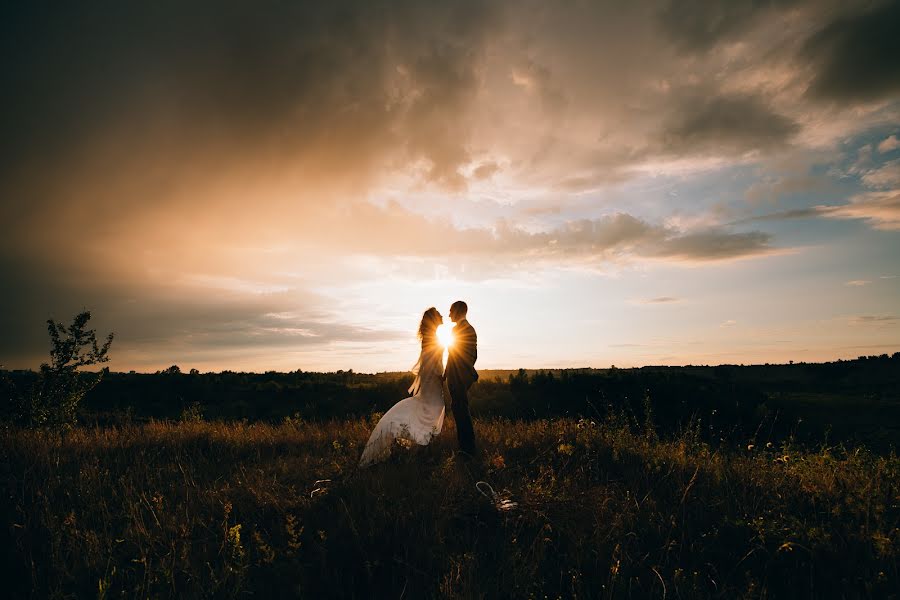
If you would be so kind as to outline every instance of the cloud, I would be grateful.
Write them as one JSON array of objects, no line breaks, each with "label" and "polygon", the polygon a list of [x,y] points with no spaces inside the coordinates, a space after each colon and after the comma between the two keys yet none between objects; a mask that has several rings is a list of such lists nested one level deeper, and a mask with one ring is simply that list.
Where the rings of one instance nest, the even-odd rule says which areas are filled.
[{"label": "cloud", "polygon": [[791,119],[772,110],[761,97],[750,95],[720,95],[712,97],[686,100],[680,111],[671,121],[663,135],[664,144],[667,149],[679,152],[691,151],[698,152],[741,152],[767,149],[784,145],[799,131],[799,126]]},{"label": "cloud", "polygon": [[629,256],[651,258],[675,262],[697,263],[721,261],[767,255],[777,251],[769,244],[771,236],[761,232],[732,232],[718,227],[695,231],[684,231],[652,224],[624,213],[620,213],[596,219],[571,222],[555,230],[544,233],[532,233],[511,229],[500,229],[495,241],[499,253],[504,248],[515,249],[527,255],[597,261],[612,260]]},{"label": "cloud", "polygon": [[[793,92],[807,75],[772,47],[765,35],[790,18],[800,23],[798,33],[824,23],[832,13],[811,2],[699,1],[680,3],[637,2],[625,9],[587,3],[565,8],[470,0],[451,3],[393,0],[377,6],[357,0],[329,3],[283,3],[272,0],[250,5],[234,1],[119,5],[109,0],[86,7],[63,7],[47,20],[36,8],[15,11],[0,26],[10,51],[3,53],[0,85],[17,91],[2,98],[0,154],[7,171],[27,181],[37,168],[84,167],[74,157],[87,155],[115,170],[131,158],[158,167],[160,182],[178,185],[179,174],[167,175],[166,162],[182,169],[225,171],[249,159],[306,173],[309,178],[351,181],[372,189],[387,175],[413,170],[419,181],[456,194],[485,179],[485,155],[494,155],[511,179],[569,191],[591,189],[629,178],[644,163],[670,159],[777,149],[793,142],[818,115]],[[658,27],[689,48],[707,49],[721,40],[742,39],[740,48],[691,58],[672,55]],[[773,65],[781,69],[776,90],[764,78],[754,84],[747,74],[769,73]],[[16,189],[13,196],[41,196]]]},{"label": "cloud", "polygon": [[513,67],[510,76],[514,84],[537,96],[540,100],[542,109],[551,115],[555,115],[564,110],[567,103],[564,93],[558,88],[549,69],[530,59],[521,64]]},{"label": "cloud", "polygon": [[731,225],[736,225],[759,222],[770,222],[793,219],[815,218],[820,216],[821,214],[817,207],[808,207],[810,208],[793,209],[785,211],[781,211],[740,219],[732,222]]},{"label": "cloud", "polygon": [[867,285],[872,283],[872,281],[870,280],[852,280],[846,282],[845,285],[850,286],[854,286],[859,287]]},{"label": "cloud", "polygon": [[94,316],[91,324],[101,332],[114,331],[116,335],[113,368],[125,365],[158,368],[166,363],[198,360],[201,355],[210,360],[222,359],[243,349],[247,352],[324,350],[337,343],[362,343],[375,345],[409,339],[409,333],[385,327],[348,323],[338,309],[336,299],[300,288],[287,287],[276,292],[255,292],[260,287],[253,282],[234,279],[196,278],[196,282],[175,282],[117,280],[89,270],[81,270],[48,278],[43,276],[49,268],[0,261],[0,272],[16,294],[0,294],[0,310],[16,318],[3,322],[7,335],[0,337],[0,355],[19,364],[35,364],[47,358],[45,319],[52,318],[67,323],[78,311],[90,309]]},{"label": "cloud", "polygon": [[758,203],[765,201],[774,204],[786,196],[807,192],[826,189],[831,182],[824,176],[805,173],[803,174],[790,174],[765,177],[751,185],[746,191],[744,196],[749,202]]},{"label": "cloud", "polygon": [[[704,263],[769,255],[781,251],[771,245],[771,235],[759,231],[739,232],[720,227],[687,230],[649,222],[626,213],[615,213],[592,219],[571,220],[557,227],[535,232],[501,220],[492,227],[459,228],[447,221],[429,219],[393,203],[383,208],[361,203],[347,213],[337,214],[316,224],[312,229],[322,232],[322,239],[334,238],[333,232],[341,228],[340,241],[343,251],[380,257],[452,257],[453,262],[470,260],[474,263],[490,262],[502,269],[514,268],[528,270],[532,261],[548,261],[601,264],[605,262],[642,258],[678,263]],[[379,236],[367,236],[366,231],[379,231]]]},{"label": "cloud", "polygon": [[[231,0],[122,5],[108,0],[85,7],[61,7],[50,20],[35,7],[14,11],[0,25],[6,49],[0,84],[16,92],[2,98],[0,154],[7,171],[27,179],[34,171],[98,152],[116,168],[127,156],[151,163],[169,162],[220,169],[248,157],[315,175],[366,183],[392,172],[414,170],[421,182],[458,194],[485,175],[477,166],[490,152],[503,157],[512,178],[549,186],[561,181],[575,191],[624,180],[634,168],[675,154],[681,158],[777,149],[793,142],[808,126],[817,129],[823,110],[801,100],[798,89],[809,74],[803,65],[794,65],[775,32],[789,22],[799,36],[816,27],[828,48],[836,30],[855,26],[853,9],[825,10],[819,2],[737,0],[733,2],[638,2],[613,10],[603,2],[550,7],[534,3],[392,0],[377,6],[357,0],[327,3],[263,1],[252,5]],[[704,53],[686,58],[670,53],[670,41]],[[707,52],[714,44],[741,41],[724,52]],[[863,116],[853,115],[853,127],[862,126]]]},{"label": "cloud", "polygon": [[730,319],[725,321],[720,324],[720,327],[725,328],[732,327],[736,325],[737,325],[737,321],[735,320]]},{"label": "cloud", "polygon": [[481,180],[488,179],[501,170],[500,166],[496,162],[490,161],[479,164],[473,171],[473,175],[476,179]]},{"label": "cloud", "polygon": [[893,325],[897,323],[898,319],[896,316],[890,315],[865,315],[861,316],[855,316],[850,319],[850,325],[873,325],[877,324],[886,325]]},{"label": "cloud", "polygon": [[[539,232],[501,221],[493,227],[460,228],[449,221],[430,219],[391,203],[383,207],[361,201],[351,205],[326,205],[304,213],[304,220],[287,222],[283,231],[270,225],[268,240],[261,242],[247,233],[248,222],[208,217],[204,228],[197,228],[195,220],[141,223],[144,228],[105,228],[106,222],[87,219],[85,229],[74,228],[71,251],[61,255],[55,246],[45,246],[41,252],[7,252],[0,264],[0,277],[14,294],[0,295],[0,314],[4,315],[4,335],[0,356],[39,361],[45,353],[42,323],[49,314],[64,320],[85,307],[95,311],[99,328],[117,331],[120,360],[155,368],[201,351],[211,359],[233,360],[239,350],[278,352],[278,348],[327,349],[338,343],[388,343],[404,338],[401,331],[348,321],[334,295],[310,291],[321,288],[343,289],[347,282],[369,282],[381,272],[347,263],[348,257],[369,257],[375,265],[397,270],[410,257],[430,273],[435,265],[446,265],[452,277],[480,281],[567,266],[594,269],[612,263],[652,260],[674,264],[699,264],[765,256],[779,251],[762,232],[737,232],[724,228],[682,229],[650,222],[625,213],[573,221]],[[403,281],[421,279],[421,274],[398,272],[391,276]]]},{"label": "cloud", "polygon": [[[97,308],[97,319],[115,319],[121,349],[132,343],[134,355],[167,344],[186,349],[214,340],[238,355],[242,349],[307,347],[324,350],[359,338],[387,344],[396,331],[354,322],[337,310],[342,288],[377,277],[359,265],[376,265],[408,282],[407,270],[445,268],[470,282],[569,267],[590,270],[613,264],[708,264],[777,254],[792,245],[748,224],[786,218],[858,219],[885,231],[898,229],[894,170],[861,160],[855,175],[871,188],[845,205],[821,206],[722,225],[719,216],[704,223],[679,216],[703,214],[713,192],[699,183],[704,173],[732,177],[732,168],[782,161],[786,153],[806,157],[859,133],[897,121],[890,41],[871,19],[895,14],[881,3],[866,11],[814,1],[659,2],[652,0],[623,4],[409,0],[312,2],[212,0],[129,3],[102,0],[87,5],[23,6],[0,19],[0,121],[0,279],[11,292],[2,296],[0,356],[45,354],[40,323],[49,313],[63,318],[84,306]],[[751,194],[762,198],[819,188],[807,178],[787,176]],[[833,84],[848,74],[859,93]],[[879,100],[879,107],[857,104],[860,97]],[[684,185],[676,198],[659,190]]]},{"label": "cloud", "polygon": [[803,55],[815,67],[816,71],[809,89],[809,94],[817,98],[844,102],[880,100],[900,91],[900,38],[896,33],[900,27],[900,4],[888,1],[875,3],[873,9],[839,17],[809,38],[804,46]]},{"label": "cloud", "polygon": [[749,30],[768,14],[791,7],[801,3],[794,0],[776,0],[772,2],[760,2],[753,0],[734,0],[727,2],[718,2],[714,0],[692,0],[686,1],[670,0],[660,11],[658,17],[661,27],[679,47],[692,52],[705,52],[710,50],[721,41],[734,38]]},{"label": "cloud", "polygon": [[690,262],[699,262],[725,260],[772,254],[778,252],[769,245],[772,235],[757,231],[734,233],[722,229],[716,228],[702,231],[670,236],[661,244],[657,256],[683,259]]},{"label": "cloud", "polygon": [[653,298],[645,299],[639,301],[640,304],[659,304],[676,303],[682,300],[679,298],[668,296],[662,296]]},{"label": "cloud", "polygon": [[3,95],[0,122],[7,133],[0,142],[0,155],[19,168],[32,159],[65,157],[86,150],[101,135],[128,140],[127,151],[141,153],[155,144],[174,145],[188,140],[194,156],[212,151],[311,160],[318,166],[354,173],[382,160],[384,151],[427,162],[426,177],[442,186],[459,187],[458,168],[467,162],[468,121],[463,118],[478,89],[480,54],[493,22],[491,6],[474,0],[453,3],[396,1],[379,7],[360,1],[329,3],[265,1],[251,5],[231,0],[121,5],[111,0],[86,7],[63,6],[49,18],[36,6],[7,15],[1,32],[9,44],[0,82],[17,93]]},{"label": "cloud", "polygon": [[881,189],[896,187],[900,187],[900,159],[896,159],[885,163],[879,167],[868,171],[862,176],[862,180],[865,185],[872,188]]},{"label": "cloud", "polygon": [[900,142],[896,135],[891,135],[878,144],[877,149],[882,153],[886,153],[896,149],[900,147]]},{"label": "cloud", "polygon": [[792,219],[819,218],[862,220],[874,229],[890,231],[900,230],[900,189],[891,191],[867,192],[854,196],[849,203],[838,205],[822,205],[767,214],[734,221],[732,225]]},{"label": "cloud", "polygon": [[821,216],[834,219],[851,219],[862,220],[875,229],[891,231],[900,230],[900,190],[885,192],[870,192],[857,196],[848,204],[837,206],[819,206],[814,209]]}]

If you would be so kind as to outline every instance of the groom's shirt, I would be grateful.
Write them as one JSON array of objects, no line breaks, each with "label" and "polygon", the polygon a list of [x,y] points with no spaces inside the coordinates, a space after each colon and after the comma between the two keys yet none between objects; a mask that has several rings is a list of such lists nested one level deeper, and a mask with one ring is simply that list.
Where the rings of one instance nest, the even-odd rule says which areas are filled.
[{"label": "groom's shirt", "polygon": [[446,371],[447,378],[456,383],[468,386],[475,382],[479,378],[474,366],[477,359],[477,335],[474,329],[467,320],[461,320],[453,330],[454,342],[449,352]]}]

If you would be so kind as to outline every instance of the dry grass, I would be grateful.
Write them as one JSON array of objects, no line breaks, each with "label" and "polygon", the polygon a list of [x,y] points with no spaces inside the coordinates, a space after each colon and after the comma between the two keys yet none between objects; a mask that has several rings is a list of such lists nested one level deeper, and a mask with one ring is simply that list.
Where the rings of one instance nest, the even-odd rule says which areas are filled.
[{"label": "dry grass", "polygon": [[[476,424],[485,456],[472,464],[455,457],[452,428],[431,446],[398,452],[391,462],[361,471],[355,465],[372,424],[364,420],[306,423],[289,420],[281,425],[187,422],[104,429],[77,428],[65,434],[13,431],[0,434],[0,453],[7,485],[1,505],[6,521],[6,587],[16,596],[61,597],[238,597],[252,593],[258,597],[653,597],[680,598],[725,597],[897,597],[900,545],[900,459],[841,449],[745,448],[714,452],[689,432],[673,440],[659,440],[651,431],[633,432],[622,422],[595,423],[585,420],[493,421]],[[475,489],[476,480],[488,481],[502,498],[519,504],[502,511]]]}]

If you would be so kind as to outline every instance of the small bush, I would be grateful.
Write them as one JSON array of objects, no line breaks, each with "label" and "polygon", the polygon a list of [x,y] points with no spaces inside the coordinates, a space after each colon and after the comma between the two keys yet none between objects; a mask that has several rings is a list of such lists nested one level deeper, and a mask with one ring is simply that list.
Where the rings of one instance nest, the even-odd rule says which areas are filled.
[{"label": "small bush", "polygon": [[6,386],[10,415],[13,421],[26,427],[61,426],[72,426],[76,421],[76,411],[84,395],[99,383],[108,370],[104,369],[96,373],[81,373],[78,368],[108,362],[108,353],[114,334],[109,334],[104,344],[99,346],[94,329],[85,329],[92,314],[87,310],[75,316],[71,325],[67,327],[49,318],[47,322],[52,347],[50,353],[52,363],[42,363],[38,376],[29,389],[21,394],[7,379]]}]

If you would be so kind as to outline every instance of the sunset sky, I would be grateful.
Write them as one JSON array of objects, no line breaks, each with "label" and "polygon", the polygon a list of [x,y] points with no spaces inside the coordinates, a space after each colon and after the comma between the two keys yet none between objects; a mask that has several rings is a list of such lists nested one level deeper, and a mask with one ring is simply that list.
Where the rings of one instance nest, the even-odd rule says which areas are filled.
[{"label": "sunset sky", "polygon": [[416,327],[423,311],[434,304],[446,317],[451,301],[465,299],[479,336],[479,368],[619,366],[820,361],[900,350],[900,2],[783,0],[586,2],[473,1],[239,2],[232,0],[23,3],[0,18],[0,362],[7,368],[35,367],[49,355],[45,319],[65,320],[88,308],[100,333],[115,331],[111,369],[153,371],[176,363],[184,370],[407,370],[417,357]]}]

